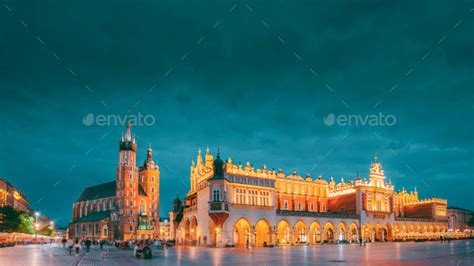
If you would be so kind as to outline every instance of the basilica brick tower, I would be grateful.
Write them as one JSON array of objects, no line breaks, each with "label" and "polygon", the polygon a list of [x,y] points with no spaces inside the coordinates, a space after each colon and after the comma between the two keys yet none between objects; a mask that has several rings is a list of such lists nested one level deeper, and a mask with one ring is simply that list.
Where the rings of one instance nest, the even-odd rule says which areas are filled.
[{"label": "basilica brick tower", "polygon": [[137,143],[136,138],[131,131],[131,125],[128,121],[125,132],[121,137],[119,143],[119,157],[115,181],[109,182],[86,188],[77,201],[73,204],[73,218],[69,228],[69,237],[73,238],[116,239],[122,240],[146,238],[160,238],[159,219],[159,190],[160,174],[158,165],[154,161],[151,146],[147,149],[146,158],[143,163],[137,166]]},{"label": "basilica brick tower", "polygon": [[118,232],[120,236],[125,239],[129,239],[133,233],[136,221],[137,212],[136,207],[137,203],[135,199],[138,194],[138,170],[136,167],[136,153],[137,145],[135,136],[132,136],[130,123],[127,123],[127,128],[125,133],[121,138],[119,145],[119,159],[116,176],[116,201],[119,211]]}]

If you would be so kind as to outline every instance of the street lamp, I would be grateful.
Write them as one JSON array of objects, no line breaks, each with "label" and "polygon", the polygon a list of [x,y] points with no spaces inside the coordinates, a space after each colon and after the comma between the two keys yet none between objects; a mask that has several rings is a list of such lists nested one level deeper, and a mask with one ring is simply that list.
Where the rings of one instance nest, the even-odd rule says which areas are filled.
[{"label": "street lamp", "polygon": [[38,219],[40,214],[37,210],[35,213],[35,241],[37,241],[37,233],[39,228]]}]

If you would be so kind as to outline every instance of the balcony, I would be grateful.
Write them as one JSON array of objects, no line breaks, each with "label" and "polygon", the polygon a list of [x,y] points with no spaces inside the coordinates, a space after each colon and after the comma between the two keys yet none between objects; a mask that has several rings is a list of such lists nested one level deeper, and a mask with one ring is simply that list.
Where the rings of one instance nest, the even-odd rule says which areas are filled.
[{"label": "balcony", "polygon": [[209,213],[221,213],[223,212],[228,213],[229,211],[228,203],[226,202],[220,201],[222,202],[216,202],[213,201],[209,202]]},{"label": "balcony", "polygon": [[185,208],[183,212],[186,214],[186,213],[190,213],[198,211],[197,210],[197,205],[193,206],[189,206]]},{"label": "balcony", "polygon": [[438,222],[447,223],[448,221],[448,219],[438,219],[428,218],[410,217],[395,217],[395,221],[399,221],[416,222]]}]

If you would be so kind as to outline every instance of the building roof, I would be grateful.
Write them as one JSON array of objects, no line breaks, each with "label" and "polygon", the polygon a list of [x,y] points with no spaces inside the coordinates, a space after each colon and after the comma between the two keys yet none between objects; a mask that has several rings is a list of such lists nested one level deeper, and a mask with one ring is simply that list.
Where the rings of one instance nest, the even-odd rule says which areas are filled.
[{"label": "building roof", "polygon": [[79,202],[83,201],[92,200],[111,197],[115,197],[116,193],[116,181],[115,181],[104,183],[90,187],[85,188],[83,192],[77,201]]},{"label": "building roof", "polygon": [[463,211],[471,213],[473,213],[473,211],[468,209],[463,208],[455,206],[448,206],[447,209],[454,209]]},{"label": "building roof", "polygon": [[82,217],[74,222],[74,223],[87,222],[99,221],[110,217],[110,211],[111,210],[107,211],[96,212],[86,216]]}]

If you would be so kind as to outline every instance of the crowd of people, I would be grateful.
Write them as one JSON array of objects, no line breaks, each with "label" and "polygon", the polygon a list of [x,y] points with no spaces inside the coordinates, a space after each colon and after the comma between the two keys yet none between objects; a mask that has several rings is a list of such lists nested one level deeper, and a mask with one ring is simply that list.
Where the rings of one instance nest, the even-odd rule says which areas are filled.
[{"label": "crowd of people", "polygon": [[98,240],[86,238],[87,239],[81,239],[77,238],[75,239],[62,239],[63,248],[67,249],[70,256],[74,255],[79,256],[81,249],[85,248],[85,252],[89,253],[92,247],[99,249],[103,254],[103,258],[105,253],[108,254],[109,246],[114,246],[118,248],[127,249],[133,250],[133,257],[143,259],[152,259],[153,247],[157,250],[163,250],[164,246],[159,240],[144,239],[142,240],[116,241]]}]

